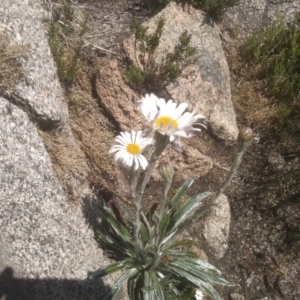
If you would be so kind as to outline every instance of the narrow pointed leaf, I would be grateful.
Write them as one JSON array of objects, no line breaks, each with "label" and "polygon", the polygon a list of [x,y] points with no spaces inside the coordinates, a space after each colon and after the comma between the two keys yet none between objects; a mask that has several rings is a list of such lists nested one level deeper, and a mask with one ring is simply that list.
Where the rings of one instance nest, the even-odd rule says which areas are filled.
[{"label": "narrow pointed leaf", "polygon": [[196,211],[194,216],[193,218],[193,222],[195,222],[201,218],[208,210],[211,210],[209,209],[217,204],[209,203],[207,204],[203,207],[202,207]]},{"label": "narrow pointed leaf", "polygon": [[180,250],[170,250],[168,252],[172,258],[186,259],[187,260],[194,265],[204,270],[206,270],[214,274],[215,275],[221,275],[221,271],[209,263],[200,259],[199,259],[197,255],[191,251],[187,251],[193,253],[192,255],[188,255]]},{"label": "narrow pointed leaf", "polygon": [[155,300],[154,297],[155,293],[154,295],[155,287],[153,281],[152,283],[151,273],[147,271],[145,271],[144,274],[144,288],[142,289],[143,293],[144,300]]},{"label": "narrow pointed leaf", "polygon": [[197,254],[192,251],[188,250],[168,250],[167,254],[173,257],[171,258],[182,258],[189,257],[198,258]]},{"label": "narrow pointed leaf", "polygon": [[174,230],[170,233],[170,234],[165,237],[161,243],[162,247],[163,250],[164,248],[164,250],[168,249],[169,245],[177,238],[177,229],[176,229]]},{"label": "narrow pointed leaf", "polygon": [[177,237],[179,233],[183,232],[188,226],[189,225],[182,222],[193,222],[193,219],[189,220],[190,217],[198,210],[200,205],[201,205],[201,201],[211,194],[210,192],[206,192],[197,195],[191,198],[176,211],[176,212],[170,217],[174,219],[171,221],[168,229],[169,231],[168,235],[163,239],[161,243],[162,245],[162,249],[165,250],[169,248],[169,247]]},{"label": "narrow pointed leaf", "polygon": [[154,272],[152,275],[152,279],[154,283],[155,289],[156,298],[160,300],[165,300],[164,293],[162,287],[158,278],[156,274]]},{"label": "narrow pointed leaf", "polygon": [[199,194],[191,198],[185,203],[174,213],[174,217],[175,223],[173,228],[175,228],[188,218],[200,207],[202,200],[209,196],[212,193],[210,192],[205,192],[200,194]]},{"label": "narrow pointed leaf", "polygon": [[193,183],[195,179],[196,178],[192,177],[186,181],[180,188],[175,195],[171,200],[169,203],[169,209],[171,209],[175,207],[177,205]]},{"label": "narrow pointed leaf", "polygon": [[119,205],[126,220],[132,224],[134,223],[134,216],[130,210],[125,204],[122,200],[117,197],[115,198],[117,199],[115,199],[118,205]]},{"label": "narrow pointed leaf", "polygon": [[138,300],[140,299],[136,298],[136,285],[138,280],[142,273],[140,272],[139,272],[134,276],[132,276],[132,277],[128,279],[128,290],[129,298],[132,300]]},{"label": "narrow pointed leaf", "polygon": [[155,241],[154,237],[153,236],[152,234],[152,238],[151,236],[148,242],[145,246],[145,250],[150,251],[150,252],[154,251]]},{"label": "narrow pointed leaf", "polygon": [[214,204],[210,204],[208,205],[207,205],[199,211],[198,209],[195,213],[196,215],[195,217],[195,215],[191,218],[189,218],[185,220],[181,223],[179,227],[177,225],[177,228],[168,235],[162,242],[163,245],[161,249],[164,251],[170,248],[172,244],[175,240],[175,244],[177,239],[179,235],[192,225],[195,221],[207,212],[213,205]]},{"label": "narrow pointed leaf", "polygon": [[214,204],[211,204],[211,203],[201,208],[197,209],[194,214],[191,218],[187,218],[183,221],[182,222],[179,227],[177,227],[176,235],[169,239],[168,243],[165,246],[164,244],[164,249],[167,249],[171,243],[175,240],[176,240],[177,236],[184,232],[187,228],[191,227],[193,223],[194,223],[210,209]]},{"label": "narrow pointed leaf", "polygon": [[217,292],[211,285],[196,277],[190,273],[175,266],[170,266],[170,269],[180,276],[184,277],[189,281],[199,287],[202,291],[216,300],[222,300],[221,296],[217,293]]},{"label": "narrow pointed leaf", "polygon": [[235,285],[231,283],[220,277],[210,273],[199,267],[199,265],[192,262],[187,259],[182,259],[171,262],[170,265],[175,266],[192,274],[198,278],[203,280],[206,281],[210,281],[213,283],[215,283],[227,286],[233,286]]},{"label": "narrow pointed leaf", "polygon": [[167,232],[167,229],[169,225],[170,221],[170,217],[169,212],[165,212],[163,215],[160,225],[159,232],[159,245],[163,239],[164,239]]},{"label": "narrow pointed leaf", "polygon": [[168,284],[168,283],[170,280],[173,274],[171,273],[170,273],[165,276],[158,272],[157,272],[160,276],[161,280],[160,278],[160,283],[161,285],[165,285]]},{"label": "narrow pointed leaf", "polygon": [[119,262],[113,263],[104,267],[99,269],[93,273],[90,277],[90,279],[92,279],[105,276],[109,274],[113,273],[126,268],[128,267],[128,263],[134,263],[134,260],[132,259],[126,259],[124,260]]},{"label": "narrow pointed leaf", "polygon": [[114,296],[119,290],[125,281],[129,279],[131,277],[135,275],[139,272],[139,269],[133,268],[129,269],[115,282],[115,283],[112,287],[110,291],[108,292],[102,300],[109,300],[113,299]]},{"label": "narrow pointed leaf", "polygon": [[100,208],[101,212],[102,215],[109,224],[111,226],[118,236],[122,238],[123,240],[128,242],[132,244],[132,237],[130,233],[127,228],[123,226],[120,222],[115,219],[113,212],[106,206],[104,206]]},{"label": "narrow pointed leaf", "polygon": [[181,228],[181,226],[179,230],[178,228],[165,238],[162,242],[161,251],[167,251],[167,250],[175,247],[171,246],[176,243],[180,233],[182,232]]},{"label": "narrow pointed leaf", "polygon": [[101,230],[96,230],[96,232],[100,239],[103,244],[108,248],[113,251],[115,251],[121,255],[126,256],[124,257],[133,256],[135,254],[132,248],[127,242],[123,242],[121,243],[114,238],[109,232]]},{"label": "narrow pointed leaf", "polygon": [[148,232],[143,222],[141,222],[140,225],[140,234],[142,246],[142,248],[144,248],[146,244],[149,240],[149,237]]},{"label": "narrow pointed leaf", "polygon": [[[161,286],[168,286],[169,289],[173,290],[173,293],[178,296],[180,295],[180,294],[179,290],[175,287],[174,283],[175,281],[179,282],[181,277],[181,276],[171,271],[166,269],[165,267],[157,266],[156,271],[157,274],[162,278],[160,281]],[[165,275],[165,276],[163,275],[164,273]]]}]

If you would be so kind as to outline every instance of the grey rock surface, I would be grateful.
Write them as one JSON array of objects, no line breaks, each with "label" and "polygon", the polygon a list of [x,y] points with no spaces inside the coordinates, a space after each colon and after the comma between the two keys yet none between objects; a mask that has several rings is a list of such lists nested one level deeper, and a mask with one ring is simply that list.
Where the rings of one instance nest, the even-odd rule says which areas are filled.
[{"label": "grey rock surface", "polygon": [[84,159],[84,155],[76,143],[70,129],[68,122],[68,109],[63,97],[63,92],[58,79],[56,69],[42,22],[47,12],[46,5],[51,1],[43,0],[34,0],[26,1],[18,0],[14,1],[6,0],[0,3],[0,32],[8,36],[11,44],[18,44],[28,48],[23,56],[19,58],[24,72],[25,78],[14,87],[12,93],[8,91],[3,92],[9,100],[27,113],[31,121],[38,124],[39,129],[50,131],[57,136],[62,134],[66,145],[73,152],[68,154],[69,157],[74,156],[79,160],[82,167],[80,171],[75,167],[71,170],[66,170],[64,180],[68,189],[75,195],[79,195],[84,184],[88,172],[88,168]]},{"label": "grey rock surface", "polygon": [[[173,51],[178,42],[179,36],[186,30],[192,35],[191,46],[196,48],[198,58],[198,62],[196,66],[192,67],[181,75],[177,83],[167,86],[167,90],[174,100],[180,102],[188,102],[191,109],[196,108],[198,112],[203,114],[206,118],[214,134],[221,139],[229,143],[233,143],[236,140],[238,133],[235,114],[231,98],[229,70],[217,29],[206,23],[205,16],[202,12],[191,7],[178,5],[172,1],[167,7],[145,24],[149,28],[149,32],[153,32],[156,28],[159,18],[165,18],[165,23],[159,45],[154,56],[158,64],[166,54]],[[123,45],[126,52],[134,63],[136,56],[139,60],[139,53],[134,54],[134,35],[125,41]],[[187,77],[185,76],[192,71],[194,74]]]},{"label": "grey rock surface", "polygon": [[[63,100],[63,94],[43,26],[41,21],[46,18],[43,0],[20,1],[3,0],[0,4],[0,32],[8,36],[12,44],[27,45],[29,50],[20,60],[25,73],[25,79],[16,85],[12,95],[5,94],[8,98],[0,98],[0,261],[0,298],[17,300],[78,299],[100,299],[115,281],[119,274],[102,280],[91,281],[87,279],[90,272],[110,263],[104,256],[90,227],[98,222],[94,206],[95,196],[84,183],[88,170],[84,155],[76,143],[68,125],[68,114],[67,107]],[[57,134],[52,137],[48,136],[48,142],[64,144],[67,149],[60,149],[62,157],[65,151],[70,151],[67,164],[62,167],[65,171],[65,175],[61,174],[65,190],[84,198],[83,202],[71,203],[64,191],[54,171],[43,141],[32,121],[42,129],[51,130]],[[77,158],[79,166],[73,165],[72,169],[68,169],[68,164]],[[126,299],[123,289],[116,299]]]},{"label": "grey rock surface", "polygon": [[291,22],[293,19],[296,13],[300,11],[300,0],[292,0],[286,1],[276,0],[272,1],[268,0],[240,0],[236,5],[228,9],[225,14],[222,21],[222,26],[225,31],[227,30],[232,33],[239,38],[244,38],[250,34],[255,30],[266,26],[267,25],[272,23],[279,18],[281,18],[286,22]]},{"label": "grey rock surface", "polygon": [[63,93],[60,85],[52,56],[41,20],[41,16],[39,10],[35,10],[34,7],[21,0],[5,0],[0,2],[0,32],[7,34],[9,36],[11,43],[30,46],[28,52],[24,57],[20,58],[25,74],[25,80],[17,84],[14,91],[16,103],[27,111],[31,119],[39,123],[39,127],[47,129],[56,129],[67,130],[68,113],[66,104],[63,101]]},{"label": "grey rock surface", "polygon": [[[94,238],[90,225],[87,210],[78,205],[71,205],[63,191],[58,180],[52,170],[50,159],[42,141],[35,127],[24,112],[4,98],[0,98],[0,202],[0,266],[0,280],[6,273],[10,274],[9,269],[2,270],[6,267],[12,268],[16,278],[22,278],[25,285],[29,285],[31,290],[26,292],[31,295],[31,299],[99,299],[99,295],[105,291],[105,285],[101,280],[97,282],[85,282],[89,273],[109,263]],[[87,291],[90,298],[86,298],[83,291]],[[87,197],[84,206],[90,203]],[[107,281],[112,283],[115,277]],[[59,297],[55,298],[56,293]]]},{"label": "grey rock surface", "polygon": [[[94,211],[96,198],[90,190],[83,191],[86,173],[73,174],[71,169],[63,184],[79,186],[71,190],[85,197],[83,203],[71,204],[54,172],[44,144],[33,122],[37,123],[40,128],[47,130],[55,130],[59,137],[70,139],[68,149],[77,147],[69,128],[67,107],[63,101],[63,93],[58,80],[55,67],[41,21],[48,18],[44,5],[50,1],[36,0],[3,0],[0,4],[0,31],[8,35],[12,43],[29,46],[29,52],[20,59],[25,72],[25,80],[17,84],[14,91],[14,97],[0,98],[0,260],[0,298],[17,300],[84,299],[101,299],[103,294],[119,275],[91,282],[87,280],[88,274],[109,263],[94,238],[93,231],[89,228],[99,221]],[[226,80],[226,61],[216,53],[221,49],[217,41],[214,55],[208,56],[209,51],[200,59],[196,77],[190,78],[190,82],[183,82],[183,87],[172,86],[174,100],[188,101],[201,112],[207,115],[212,128],[217,135],[227,141],[235,141],[235,117],[230,105],[229,77]],[[183,150],[184,157],[180,154],[174,152],[170,158],[177,162],[177,166],[193,174],[193,168],[198,168],[199,176],[207,173],[212,167],[212,160],[192,149]],[[130,113],[135,109],[134,95],[122,85],[117,91],[107,82],[114,83],[112,79],[118,81],[122,76],[116,77],[114,66],[104,74],[108,79],[101,87],[101,99],[107,92],[107,110],[112,109],[109,100],[120,97],[122,93],[131,100]],[[125,124],[127,106],[125,101],[120,113],[120,119],[116,118],[121,128],[125,129],[133,124]],[[231,124],[222,114],[229,108]],[[123,290],[115,299],[127,299]],[[191,17],[199,25],[199,17]],[[88,173],[87,166],[83,163],[83,170]],[[84,154],[79,153],[80,158],[84,161]],[[103,89],[106,83],[107,90]],[[221,123],[216,119],[221,118]],[[65,135],[60,135],[61,130]]]},{"label": "grey rock surface", "polygon": [[215,206],[211,208],[204,222],[203,229],[203,235],[205,239],[208,246],[212,249],[214,254],[217,259],[219,259],[223,257],[228,247],[228,240],[230,228],[231,219],[230,206],[227,198],[223,193],[219,197]]}]

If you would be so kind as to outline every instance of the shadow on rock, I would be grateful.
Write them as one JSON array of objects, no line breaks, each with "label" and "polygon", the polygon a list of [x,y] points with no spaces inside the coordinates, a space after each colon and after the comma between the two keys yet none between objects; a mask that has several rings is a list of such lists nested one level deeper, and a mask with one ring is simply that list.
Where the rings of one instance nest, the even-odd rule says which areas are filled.
[{"label": "shadow on rock", "polygon": [[91,280],[88,279],[84,280],[54,279],[40,279],[18,278],[14,277],[14,272],[12,268],[6,267],[0,274],[0,300],[51,300],[55,299],[58,300],[101,300],[103,296],[109,289],[109,287],[105,286],[101,279]]}]

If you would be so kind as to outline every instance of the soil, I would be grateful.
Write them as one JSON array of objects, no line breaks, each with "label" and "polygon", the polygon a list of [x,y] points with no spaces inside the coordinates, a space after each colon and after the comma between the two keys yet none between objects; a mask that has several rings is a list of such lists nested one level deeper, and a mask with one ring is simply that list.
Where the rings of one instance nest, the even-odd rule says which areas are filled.
[{"label": "soil", "polygon": [[[237,286],[229,289],[220,287],[216,287],[224,299],[244,299],[248,300],[261,299],[276,299],[296,300],[300,299],[300,242],[299,233],[300,209],[299,205],[300,189],[295,178],[296,182],[293,186],[289,185],[278,188],[280,184],[284,185],[280,180],[299,168],[299,153],[286,153],[286,157],[281,156],[283,160],[273,163],[270,159],[270,153],[275,153],[280,157],[282,147],[275,141],[273,136],[267,132],[261,133],[258,128],[255,133],[257,138],[248,150],[240,167],[231,185],[225,193],[230,201],[232,219],[228,250],[224,257],[216,262],[211,252],[207,252],[210,261],[222,270],[225,278],[237,284]],[[69,2],[80,18],[83,11],[88,12],[89,16],[88,31],[85,36],[86,46],[84,50],[86,54],[93,52],[102,62],[111,58],[118,58],[123,65],[121,41],[131,34],[131,21],[133,16],[141,20],[147,20],[148,16],[147,8],[134,0],[82,0]],[[195,190],[212,190],[218,187],[222,180],[226,175],[234,153],[234,147],[227,147],[204,132],[201,137],[211,146],[201,149],[204,154],[209,153],[215,164],[209,175],[195,183]],[[237,110],[238,121],[239,125],[247,125],[243,113]],[[74,108],[70,112],[74,128],[78,115]],[[112,173],[102,173],[99,178],[99,171],[94,184],[101,176],[110,181]],[[101,185],[96,187],[100,192],[107,193],[109,188]],[[55,14],[60,15],[60,7],[53,4]],[[232,293],[236,293],[245,298],[233,298]],[[74,132],[75,136],[81,141],[84,139]],[[113,132],[113,125],[109,130]],[[111,139],[111,134],[106,137]]]}]

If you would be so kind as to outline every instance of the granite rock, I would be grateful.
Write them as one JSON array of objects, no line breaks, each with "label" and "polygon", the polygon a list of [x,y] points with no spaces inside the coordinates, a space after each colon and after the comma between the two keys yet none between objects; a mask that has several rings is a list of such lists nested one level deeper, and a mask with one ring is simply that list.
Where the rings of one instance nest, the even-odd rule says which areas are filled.
[{"label": "granite rock", "polygon": [[[101,69],[100,68],[96,82],[96,91],[101,105],[106,112],[122,131],[127,131],[144,129],[149,125],[138,110],[138,101],[141,98],[129,87],[125,83],[116,61],[111,61]],[[163,153],[163,158],[172,161],[176,172],[176,179],[182,182],[183,181],[192,176],[198,178],[207,174],[212,168],[212,163],[211,159],[189,145],[189,142],[182,139],[182,151],[176,151],[175,148],[170,145],[167,150]],[[116,172],[116,185],[123,191],[129,189],[124,187],[129,184],[124,182],[124,175],[122,175],[122,169]],[[153,177],[154,181],[160,179],[158,172],[154,172]],[[112,162],[113,164],[113,158],[111,158]]]},{"label": "granite rock", "polygon": [[31,119],[38,123],[40,128],[51,130],[69,131],[67,124],[68,118],[68,112],[66,104],[63,100],[63,92],[58,79],[56,67],[53,60],[39,11],[35,10],[34,7],[21,0],[3,0],[0,5],[0,32],[6,34],[9,38],[12,44],[16,44],[23,45],[28,47],[28,52],[20,60],[22,66],[25,74],[25,79],[16,85],[14,91],[14,101],[27,112]]},{"label": "granite rock", "polygon": [[[35,127],[24,112],[4,98],[0,98],[0,126],[1,130],[0,143],[0,232],[0,258],[1,266],[11,268],[18,278],[37,281],[33,287],[34,293],[31,299],[54,299],[50,294],[46,298],[42,296],[45,290],[45,283],[48,290],[66,296],[59,299],[88,299],[74,296],[74,283],[72,289],[67,283],[62,285],[62,281],[84,281],[80,283],[83,288],[89,272],[93,272],[100,267],[109,263],[94,238],[93,231],[89,229],[90,224],[80,205],[71,205],[51,167],[51,162],[42,140],[39,136]],[[99,299],[99,293],[104,292],[105,287],[102,281],[91,283],[87,281],[93,295],[90,299]],[[51,286],[51,281],[61,287],[59,291]],[[116,278],[106,279],[110,284]],[[91,201],[87,196],[85,201]]]},{"label": "granite rock", "polygon": [[[182,74],[176,83],[167,86],[167,90],[173,99],[178,102],[188,102],[190,110],[194,108],[205,116],[210,127],[214,135],[230,144],[235,143],[238,133],[235,114],[231,98],[229,69],[226,60],[217,28],[212,26],[206,22],[205,16],[202,12],[191,7],[178,5],[172,1],[166,8],[143,25],[148,27],[149,32],[153,32],[156,28],[159,19],[164,17],[165,23],[159,45],[155,53],[155,59],[158,64],[166,54],[174,49],[178,43],[179,36],[186,30],[192,35],[191,42],[191,46],[195,47],[198,60],[195,66],[191,67]],[[123,46],[126,53],[135,64],[139,58],[139,52],[134,50],[135,41],[133,34],[130,38],[124,41]],[[193,75],[185,76],[193,72]],[[141,65],[140,60],[137,64]]]},{"label": "granite rock", "polygon": [[223,257],[228,247],[228,240],[230,228],[231,219],[230,206],[227,197],[223,194],[221,194],[218,199],[216,205],[212,207],[205,219],[203,227],[203,235],[205,239],[207,244],[213,251],[214,256],[218,259]]},{"label": "granite rock", "polygon": [[96,82],[96,92],[101,105],[107,114],[122,131],[140,130],[145,124],[142,116],[137,110],[139,97],[132,89],[127,86],[124,80],[117,61],[114,60],[109,62],[99,70]]},{"label": "granite rock", "polygon": [[[63,94],[42,22],[44,18],[42,5],[45,1],[5,0],[0,3],[0,32],[8,37],[11,44],[28,45],[28,52],[19,59],[26,75],[24,80],[16,85],[12,94],[4,92],[0,100],[0,232],[0,298],[19,300],[30,299],[36,300],[59,299],[98,299],[116,280],[119,274],[100,280],[91,281],[87,279],[89,274],[99,268],[110,263],[96,241],[91,226],[93,226],[90,214],[94,214],[96,197],[91,191],[85,181],[89,171],[84,155],[76,143],[69,127],[67,107],[63,99]],[[59,149],[58,153],[51,153],[58,158],[67,154],[67,162],[61,167],[60,182],[57,177],[44,143],[46,143],[49,150]],[[71,203],[69,197],[71,193],[79,202]],[[122,290],[116,299],[127,299]],[[96,214],[92,220],[99,222]],[[68,196],[65,191],[71,192]],[[47,135],[46,140],[41,139]]]},{"label": "granite rock", "polygon": [[236,5],[228,9],[224,15],[222,22],[222,28],[227,31],[233,34],[237,37],[242,39],[246,37],[257,29],[264,27],[272,23],[279,18],[281,18],[287,23],[292,21],[296,13],[300,11],[300,1],[298,0],[283,1],[279,0],[272,1],[268,0],[240,0]]}]

